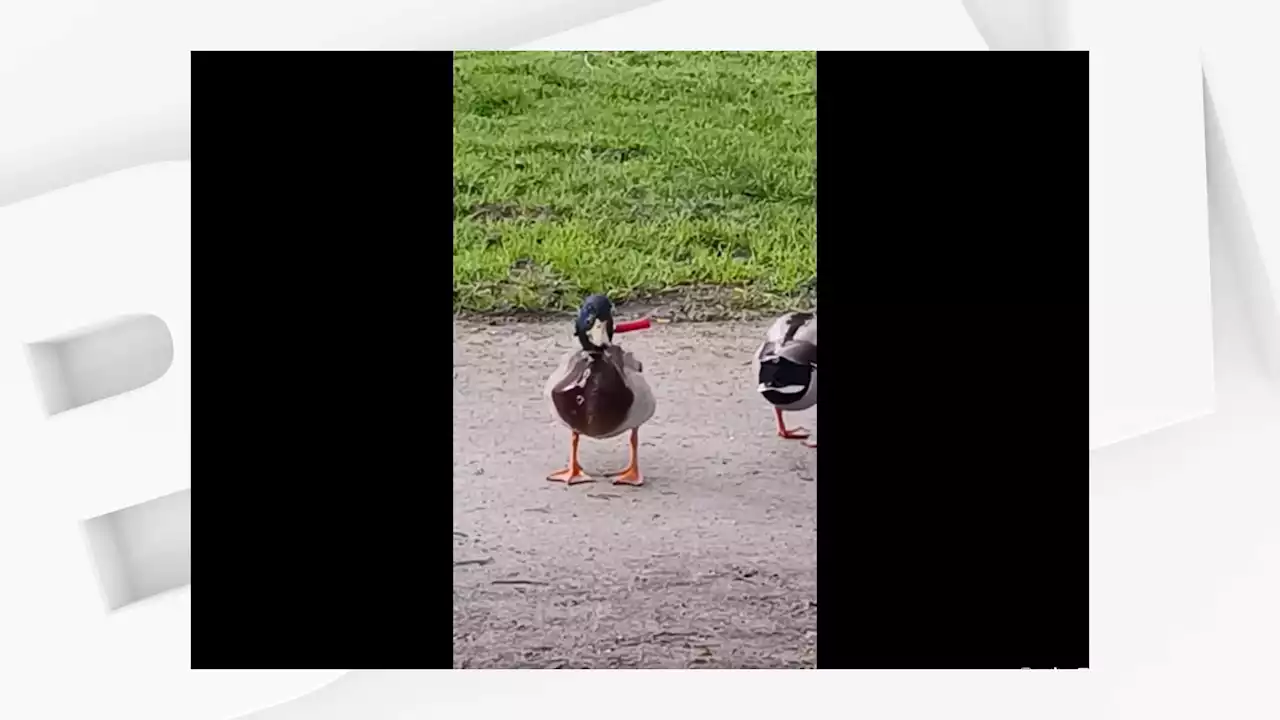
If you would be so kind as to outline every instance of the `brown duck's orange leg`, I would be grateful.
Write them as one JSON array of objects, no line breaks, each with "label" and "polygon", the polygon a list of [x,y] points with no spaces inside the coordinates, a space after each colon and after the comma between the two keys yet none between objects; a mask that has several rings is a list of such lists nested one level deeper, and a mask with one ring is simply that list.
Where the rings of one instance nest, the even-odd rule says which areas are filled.
[{"label": "brown duck's orange leg", "polygon": [[569,485],[594,481],[594,479],[583,472],[578,460],[578,454],[580,435],[575,431],[571,437],[571,446],[569,468],[555,472],[546,478],[550,481],[563,482]]},{"label": "brown duck's orange leg", "polygon": [[785,426],[781,409],[775,407],[775,412],[777,427],[777,432],[780,437],[791,439],[806,439],[810,437],[810,433],[805,428],[799,427],[788,430]]},{"label": "brown duck's orange leg", "polygon": [[629,464],[625,469],[617,473],[609,473],[608,476],[612,478],[614,484],[623,484],[637,486],[643,485],[643,478],[638,469],[638,429],[632,429],[630,438]]}]

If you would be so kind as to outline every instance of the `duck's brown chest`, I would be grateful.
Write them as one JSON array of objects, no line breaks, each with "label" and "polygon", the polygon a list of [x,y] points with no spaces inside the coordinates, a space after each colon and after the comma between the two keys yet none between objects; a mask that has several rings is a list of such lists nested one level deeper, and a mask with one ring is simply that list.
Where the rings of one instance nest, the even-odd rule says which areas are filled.
[{"label": "duck's brown chest", "polygon": [[619,367],[602,356],[585,365],[576,377],[567,378],[552,391],[551,398],[558,414],[575,431],[590,437],[601,437],[610,435],[625,422],[634,400],[634,393],[627,385]]}]

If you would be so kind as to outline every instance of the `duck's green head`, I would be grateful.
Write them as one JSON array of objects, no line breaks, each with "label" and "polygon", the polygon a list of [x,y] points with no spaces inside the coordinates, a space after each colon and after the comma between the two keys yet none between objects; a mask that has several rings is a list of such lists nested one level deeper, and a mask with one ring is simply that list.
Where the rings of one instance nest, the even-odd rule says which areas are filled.
[{"label": "duck's green head", "polygon": [[613,305],[606,296],[597,294],[587,297],[580,309],[575,324],[575,333],[584,350],[595,352],[601,351],[611,343],[614,332],[614,319],[612,313]]}]

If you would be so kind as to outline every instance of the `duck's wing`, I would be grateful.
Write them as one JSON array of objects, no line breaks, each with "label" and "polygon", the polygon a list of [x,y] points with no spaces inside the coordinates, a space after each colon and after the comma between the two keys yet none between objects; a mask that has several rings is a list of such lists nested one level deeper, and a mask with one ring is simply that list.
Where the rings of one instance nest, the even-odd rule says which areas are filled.
[{"label": "duck's wing", "polygon": [[582,382],[585,378],[586,371],[590,364],[590,359],[583,350],[574,350],[565,354],[557,368],[548,379],[544,387],[544,396],[549,402],[554,392],[562,389],[572,384]]},{"label": "duck's wing", "polygon": [[775,357],[777,349],[784,341],[788,324],[789,313],[776,319],[766,332],[765,341],[758,347],[753,359],[758,362]]},{"label": "duck's wing", "polygon": [[765,340],[766,344],[781,345],[785,340],[791,317],[795,313],[786,313],[775,320],[771,325],[767,331]]},{"label": "duck's wing", "polygon": [[795,341],[810,344],[816,347],[818,335],[818,320],[816,314],[811,314],[797,328],[793,336]]},{"label": "duck's wing", "polygon": [[817,368],[817,358],[818,352],[817,345],[806,342],[798,341],[794,341],[777,350],[777,355],[799,365],[807,365]]},{"label": "duck's wing", "polygon": [[652,418],[656,410],[656,400],[643,373],[643,365],[634,354],[615,345],[606,349],[605,358],[618,369],[627,387],[631,392],[633,397],[624,419],[615,433],[619,433],[637,428]]},{"label": "duck's wing", "polygon": [[636,355],[615,346],[610,350],[621,350],[613,358],[622,370],[622,376],[631,392],[631,407],[628,407],[626,419],[622,421],[621,430],[632,430],[648,422],[658,408],[658,402],[649,386],[649,380],[644,378],[644,365]]},{"label": "duck's wing", "polygon": [[651,390],[644,375],[638,370],[628,368],[624,377],[633,394],[633,400],[622,426],[626,430],[638,428],[653,417],[656,411],[656,399]]},{"label": "duck's wing", "polygon": [[773,356],[775,345],[772,343],[767,341],[758,347],[753,357],[754,363],[759,363],[764,360]]},{"label": "duck's wing", "polygon": [[767,330],[765,342],[756,350],[755,359],[759,361],[779,356],[785,356],[784,349],[797,342],[812,345],[816,350],[817,338],[817,321],[815,313],[789,312],[779,317]]}]

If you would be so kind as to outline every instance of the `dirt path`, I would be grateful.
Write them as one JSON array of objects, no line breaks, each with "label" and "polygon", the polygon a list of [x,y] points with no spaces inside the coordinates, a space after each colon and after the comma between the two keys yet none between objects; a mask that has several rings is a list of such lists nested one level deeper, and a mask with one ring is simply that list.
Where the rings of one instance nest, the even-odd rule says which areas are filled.
[{"label": "dirt path", "polygon": [[[458,322],[454,328],[454,667],[680,668],[685,667],[756,668],[814,667],[816,639],[816,451],[775,436],[771,411],[755,391],[749,360],[768,321],[742,324],[671,324],[617,337],[641,359],[659,404],[655,417],[641,429],[640,461],[647,485],[637,488],[595,483],[567,487],[544,479],[567,462],[568,432],[552,419],[541,396],[543,383],[573,341],[568,323],[491,326]],[[582,441],[582,462],[588,473],[616,470],[627,461],[626,436],[608,441]],[[788,416],[789,423],[815,429],[815,410]]]}]

